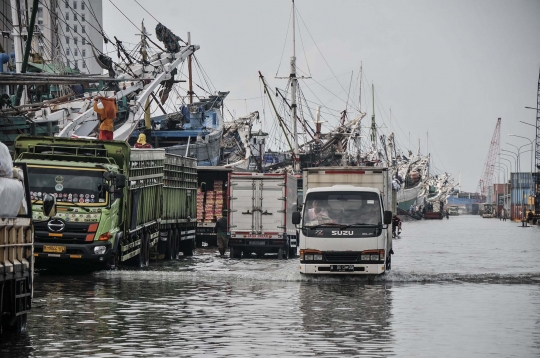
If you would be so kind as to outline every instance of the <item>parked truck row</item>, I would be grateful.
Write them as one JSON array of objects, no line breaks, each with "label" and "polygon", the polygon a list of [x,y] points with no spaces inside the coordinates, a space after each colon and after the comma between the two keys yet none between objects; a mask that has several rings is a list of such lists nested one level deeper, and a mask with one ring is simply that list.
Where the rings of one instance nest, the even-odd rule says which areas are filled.
[{"label": "parked truck row", "polygon": [[[91,265],[113,267],[120,263],[129,263],[143,267],[148,265],[151,255],[173,258],[180,252],[191,256],[195,245],[196,211],[195,193],[197,184],[196,163],[194,159],[168,154],[162,149],[135,149],[120,141],[75,140],[49,137],[19,137],[15,144],[16,163],[27,164],[30,194],[32,202],[35,234],[34,255],[38,264],[54,265],[58,261],[74,260]],[[43,199],[47,193],[55,197],[57,210],[56,215],[49,219],[43,212]]]}]

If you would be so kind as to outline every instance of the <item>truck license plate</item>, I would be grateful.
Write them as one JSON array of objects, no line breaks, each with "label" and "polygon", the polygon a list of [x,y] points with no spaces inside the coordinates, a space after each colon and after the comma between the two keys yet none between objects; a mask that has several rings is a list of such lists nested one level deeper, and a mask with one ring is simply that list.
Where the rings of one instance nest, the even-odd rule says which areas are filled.
[{"label": "truck license plate", "polygon": [[330,271],[337,272],[354,272],[354,265],[330,265]]},{"label": "truck license plate", "polygon": [[265,245],[265,241],[263,240],[259,240],[261,241],[249,241],[249,244],[252,245]]},{"label": "truck license plate", "polygon": [[56,246],[44,245],[43,248],[43,252],[56,253],[65,253],[66,249],[66,247],[64,246]]}]

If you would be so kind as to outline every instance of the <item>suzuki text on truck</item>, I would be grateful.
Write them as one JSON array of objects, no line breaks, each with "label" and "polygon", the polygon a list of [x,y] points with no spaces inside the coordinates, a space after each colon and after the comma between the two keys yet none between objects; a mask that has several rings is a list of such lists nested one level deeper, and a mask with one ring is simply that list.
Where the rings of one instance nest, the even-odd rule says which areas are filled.
[{"label": "suzuki text on truck", "polygon": [[391,268],[392,238],[391,228],[392,210],[395,206],[395,196],[392,190],[390,175],[387,168],[369,167],[332,167],[330,168],[309,168],[304,170],[304,193],[305,197],[302,215],[297,211],[293,216],[293,222],[300,223],[300,272],[307,274],[382,274]]}]

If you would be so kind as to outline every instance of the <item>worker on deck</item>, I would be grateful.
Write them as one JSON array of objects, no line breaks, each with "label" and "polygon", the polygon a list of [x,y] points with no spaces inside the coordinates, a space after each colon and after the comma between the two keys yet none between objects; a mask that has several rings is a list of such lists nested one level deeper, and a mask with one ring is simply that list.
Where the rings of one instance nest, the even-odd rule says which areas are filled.
[{"label": "worker on deck", "polygon": [[134,147],[137,148],[152,148],[152,145],[146,142],[146,135],[142,133],[140,133],[136,143],[135,143]]},{"label": "worker on deck", "polygon": [[[116,102],[116,98],[111,98],[100,96],[95,96],[94,101],[93,109],[99,116],[100,122],[101,122],[99,130],[99,140],[113,140],[114,123],[118,110]],[[101,102],[101,105],[98,105],[98,102]]]},{"label": "worker on deck", "polygon": [[217,243],[219,252],[221,257],[223,257],[226,250],[227,250],[228,246],[228,238],[227,234],[228,230],[228,226],[227,217],[224,215],[216,221],[216,226],[215,228],[217,236]]}]

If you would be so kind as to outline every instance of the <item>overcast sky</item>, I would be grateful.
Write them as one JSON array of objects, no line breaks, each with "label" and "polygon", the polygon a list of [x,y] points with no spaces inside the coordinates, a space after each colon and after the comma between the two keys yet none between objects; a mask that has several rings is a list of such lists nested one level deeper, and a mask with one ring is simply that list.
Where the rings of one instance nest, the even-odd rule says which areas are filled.
[{"label": "overcast sky", "polygon": [[[426,152],[426,138],[429,131],[429,149],[435,168],[451,173],[457,180],[460,170],[462,174],[462,190],[475,191],[482,172],[497,119],[502,117],[501,149],[516,150],[506,142],[520,146],[529,142],[524,139],[508,137],[512,133],[535,139],[535,129],[520,122],[534,123],[536,112],[523,107],[536,107],[538,79],[540,64],[540,1],[536,0],[455,0],[449,1],[427,0],[392,1],[368,0],[295,0],[299,15],[297,19],[297,53],[299,69],[314,77],[301,83],[308,99],[324,104],[324,119],[332,123],[331,115],[344,109],[350,92],[349,111],[358,107],[358,68],[363,63],[365,92],[371,83],[375,85],[377,122],[386,133],[390,129],[389,108],[392,109],[392,128],[400,145],[416,150],[420,138],[422,152]],[[257,71],[261,71],[272,87],[285,88],[285,81],[274,79],[279,66],[279,76],[287,76],[292,46],[290,34],[286,37],[290,22],[291,0],[151,0],[138,0],[152,15],[184,39],[190,30],[193,43],[202,46],[196,55],[217,89],[231,92],[225,104],[231,112],[240,117],[254,110],[264,111]],[[137,42],[136,29],[108,0],[103,0],[105,32],[127,42]],[[144,17],[148,32],[155,34],[156,21],[133,0],[112,0],[137,26]],[[364,124],[369,125],[372,109],[369,93],[362,93],[362,110],[369,112]],[[522,171],[530,171],[530,151],[521,155]],[[264,120],[271,121],[266,105]]]}]

